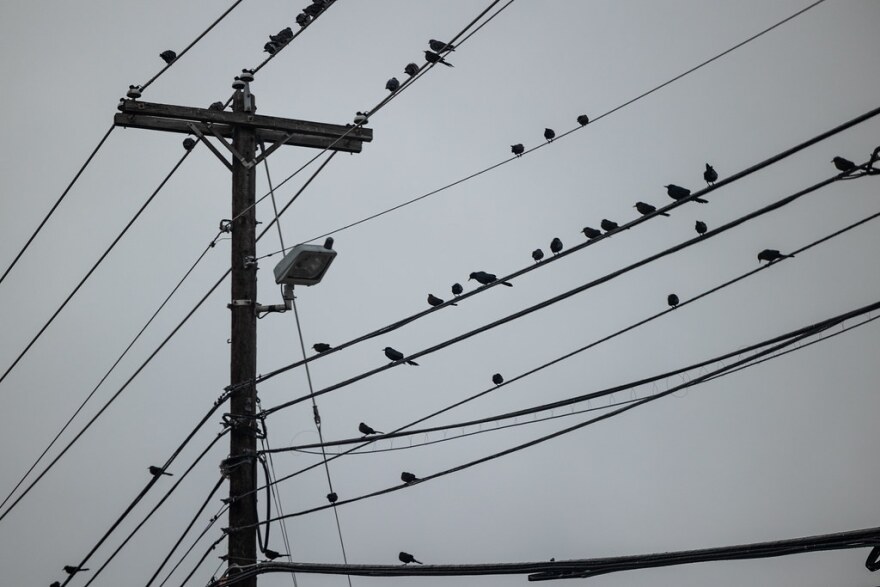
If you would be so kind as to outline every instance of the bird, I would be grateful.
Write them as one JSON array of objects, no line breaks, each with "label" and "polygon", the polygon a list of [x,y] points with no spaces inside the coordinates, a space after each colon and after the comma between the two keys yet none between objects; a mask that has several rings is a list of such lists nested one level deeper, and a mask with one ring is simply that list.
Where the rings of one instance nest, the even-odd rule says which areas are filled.
[{"label": "bird", "polygon": [[458,296],[462,294],[463,292],[463,287],[458,283],[454,283],[451,288],[453,295]]},{"label": "bird", "polygon": [[367,115],[365,112],[357,111],[355,116],[353,120],[354,124],[358,125],[361,124],[365,124],[369,121]]},{"label": "bird", "polygon": [[[497,281],[497,276],[483,271],[478,271],[470,273],[469,280],[473,279],[477,281],[483,285],[487,285]],[[513,287],[511,283],[505,281],[501,281],[500,283],[509,287]]]},{"label": "bird", "polygon": [[172,474],[165,471],[163,468],[155,466],[149,466],[148,469],[152,476],[157,477],[163,475],[172,476]]},{"label": "bird", "polygon": [[679,303],[679,299],[677,295],[673,293],[668,295],[667,300],[668,305],[673,308],[677,307]]},{"label": "bird", "polygon": [[185,150],[189,151],[193,149],[196,145],[196,140],[190,137],[188,137],[184,139],[182,143]]},{"label": "bird", "polygon": [[782,254],[779,250],[769,249],[765,249],[758,253],[757,258],[759,261],[766,261],[769,263],[776,261],[783,258],[793,258],[795,255],[790,255]]},{"label": "bird", "polygon": [[315,343],[312,348],[319,353],[324,353],[330,350],[332,350],[332,346],[326,343]]},{"label": "bird", "polygon": [[553,254],[556,255],[563,250],[563,244],[561,240],[557,237],[552,239],[550,245],[550,249]]},{"label": "bird", "polygon": [[532,256],[533,260],[537,263],[538,262],[544,258],[544,254],[542,250],[540,248],[536,249],[532,252]]},{"label": "bird", "polygon": [[208,109],[214,111],[223,111],[225,107],[223,103],[223,102],[218,101],[211,104]]},{"label": "bird", "polygon": [[695,229],[698,234],[702,235],[706,233],[708,228],[707,227],[706,223],[698,219],[695,223]]},{"label": "bird", "polygon": [[310,22],[311,18],[309,15],[301,12],[301,13],[297,14],[296,18],[296,22],[299,26],[304,27]]},{"label": "bird", "polygon": [[851,161],[839,156],[835,156],[832,161],[837,169],[842,172],[847,172],[851,171],[856,168],[856,164]]},{"label": "bird", "polygon": [[165,50],[159,54],[160,57],[165,63],[170,65],[172,63],[176,60],[177,56],[176,52],[172,50]]},{"label": "bird", "polygon": [[49,587],[61,587],[61,583],[59,581],[55,581],[51,583]]},{"label": "bird", "polygon": [[63,568],[64,572],[71,576],[78,572],[82,572],[89,571],[89,568],[83,568],[79,566],[65,565]]},{"label": "bird", "polygon": [[409,484],[419,480],[417,476],[409,472],[402,472],[400,477],[403,482]]},{"label": "bird", "polygon": [[577,122],[582,126],[586,126],[589,122],[589,118],[586,114],[582,114],[577,117]]},{"label": "bird", "polygon": [[[634,206],[640,214],[645,215],[651,214],[656,211],[656,207],[652,205],[639,201]],[[671,216],[667,213],[661,211],[660,215],[667,216]]]},{"label": "bird", "polygon": [[525,150],[523,145],[521,144],[515,144],[511,146],[511,152],[518,157],[522,155],[523,154]]},{"label": "bird", "polygon": [[411,563],[424,564],[419,561],[415,559],[413,555],[402,551],[399,554],[399,560],[405,564]]},{"label": "bird", "polygon": [[374,429],[370,426],[363,422],[361,422],[358,427],[359,432],[366,436],[374,434],[383,434],[382,432]]},{"label": "bird", "polygon": [[319,15],[324,9],[323,3],[319,4],[314,3],[302,9],[302,12],[312,17]]},{"label": "bird", "polygon": [[429,39],[429,45],[431,50],[438,53],[450,51],[454,51],[455,47],[451,44],[446,43],[433,39]]},{"label": "bird", "polygon": [[290,27],[286,27],[280,31],[275,35],[269,35],[270,40],[276,43],[281,44],[286,44],[293,39],[294,35]]},{"label": "bird", "polygon": [[504,380],[501,374],[499,373],[495,373],[492,377],[492,382],[497,385],[500,385]]},{"label": "bird", "polygon": [[[394,362],[400,361],[404,359],[404,354],[396,350],[391,347],[385,347],[383,350],[387,358]],[[418,366],[417,362],[409,360],[404,361],[409,365]]]},{"label": "bird", "polygon": [[[429,305],[434,306],[438,306],[444,303],[444,300],[433,295],[429,293],[427,299]],[[456,305],[458,304],[452,303],[449,305]]]},{"label": "bird", "polygon": [[399,80],[395,77],[391,77],[386,83],[385,88],[391,92],[395,92],[399,89],[400,85]]},{"label": "bird", "polygon": [[549,128],[545,128],[544,134],[544,138],[549,142],[552,142],[556,135],[554,130]]},{"label": "bird", "polygon": [[602,232],[597,229],[590,227],[584,227],[581,232],[589,239],[591,240],[600,236]]},{"label": "bird", "polygon": [[410,63],[405,66],[405,67],[404,71],[407,75],[412,76],[419,72],[419,66],[415,63]]},{"label": "bird", "polygon": [[[667,193],[672,199],[676,200],[680,200],[689,197],[691,193],[689,189],[678,186],[674,184],[670,184],[662,187],[667,188]],[[696,198],[693,200],[702,203],[708,203],[706,199]]]},{"label": "bird", "polygon": [[424,53],[426,61],[433,64],[441,63],[449,67],[454,67],[454,65],[444,60],[444,58],[438,54],[434,52],[426,50]]},{"label": "bird", "polygon": [[268,560],[274,560],[281,557],[288,556],[286,553],[283,554],[273,550],[267,548],[262,551]]},{"label": "bird", "polygon": [[703,174],[704,179],[708,185],[714,185],[715,181],[718,179],[718,175],[715,169],[707,162],[705,165],[705,170]]},{"label": "bird", "polygon": [[329,492],[326,497],[331,504],[335,503],[338,499],[338,495],[334,492]]},{"label": "bird", "polygon": [[272,55],[278,52],[279,48],[280,48],[278,44],[274,42],[270,41],[264,45],[264,51]]},{"label": "bird", "polygon": [[619,225],[615,222],[607,219],[603,219],[600,224],[601,228],[606,231],[606,233],[613,231],[619,228]]}]

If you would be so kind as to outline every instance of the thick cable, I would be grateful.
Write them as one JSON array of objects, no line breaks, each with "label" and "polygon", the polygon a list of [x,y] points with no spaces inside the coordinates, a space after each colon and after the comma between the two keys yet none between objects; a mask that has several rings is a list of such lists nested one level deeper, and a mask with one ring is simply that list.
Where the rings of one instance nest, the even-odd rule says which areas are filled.
[{"label": "thick cable", "polygon": [[19,251],[0,277],[0,285],[4,281],[6,277],[39,233],[60,204],[85,170],[115,128],[115,124],[111,124],[110,128],[106,132],[67,186],[23,246]]},{"label": "thick cable", "polygon": [[[280,491],[275,483],[277,476],[275,470],[273,457],[271,453],[265,453],[270,448],[268,440],[268,430],[263,421],[264,434],[260,440],[268,461],[271,480],[269,483],[272,497],[276,505],[276,509],[280,515],[284,515],[280,494]],[[293,562],[293,552],[289,538],[286,525],[286,520],[282,520],[280,524],[283,543],[284,543],[286,556],[289,562]],[[290,573],[294,587],[298,587],[297,577],[295,573]]]}]

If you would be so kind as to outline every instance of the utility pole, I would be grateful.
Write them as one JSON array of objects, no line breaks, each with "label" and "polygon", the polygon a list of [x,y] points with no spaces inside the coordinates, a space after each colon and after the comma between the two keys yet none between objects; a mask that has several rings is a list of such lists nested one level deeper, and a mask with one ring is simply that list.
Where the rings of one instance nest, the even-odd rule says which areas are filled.
[{"label": "utility pole", "polygon": [[[136,99],[122,100],[114,120],[118,126],[194,134],[225,164],[232,174],[232,222],[226,227],[231,233],[231,300],[228,306],[231,314],[230,409],[225,420],[230,426],[230,453],[220,467],[229,478],[228,564],[230,577],[235,567],[255,564],[257,560],[257,477],[256,444],[257,439],[256,400],[257,285],[255,188],[256,184],[256,166],[282,145],[294,145],[356,153],[361,151],[362,143],[372,141],[372,130],[367,129],[256,115],[256,106],[248,84],[254,79],[250,72],[245,71],[234,81],[233,112],[140,102]],[[211,135],[232,155],[230,163],[220,149],[208,140]],[[256,146],[268,141],[274,143],[257,158]],[[257,587],[254,577],[239,583],[244,587]],[[140,93],[130,94],[128,98],[138,98]]]}]

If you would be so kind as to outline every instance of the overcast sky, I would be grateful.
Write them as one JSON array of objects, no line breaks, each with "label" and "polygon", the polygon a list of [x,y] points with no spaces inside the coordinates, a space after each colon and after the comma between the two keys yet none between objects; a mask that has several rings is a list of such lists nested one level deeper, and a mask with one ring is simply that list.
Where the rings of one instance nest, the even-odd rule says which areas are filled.
[{"label": "overcast sky", "polygon": [[[513,455],[402,491],[338,508],[349,563],[396,564],[400,549],[429,564],[556,560],[691,549],[877,527],[878,328],[873,323],[781,358],[683,392]],[[584,241],[580,230],[605,218],[629,222],[637,200],[666,205],[665,183],[700,189],[706,161],[724,177],[879,106],[880,2],[829,0],[770,33],[644,99],[521,159],[401,210],[335,235],[338,257],[323,284],[296,290],[305,342],[338,344],[426,308],[429,291],[441,297],[476,269],[505,275],[532,263],[529,252],[558,236],[567,247]],[[545,127],[569,131],[580,113],[594,118],[805,7],[808,1],[517,1],[448,58],[455,68],[436,67],[369,121],[375,138],[359,155],[339,154],[281,219],[286,243],[303,241],[445,185],[510,157],[510,144],[540,145]],[[229,5],[229,1],[69,2],[6,0],[0,9],[0,58],[4,82],[3,141],[0,150],[0,268],[5,269],[109,126],[128,84],[142,84],[163,66],[159,51],[184,47]],[[660,311],[672,291],[685,300],[757,266],[756,253],[765,247],[790,251],[880,210],[876,179],[837,182],[771,214],[514,322],[318,398],[326,440],[356,436],[360,420],[386,431],[488,388],[496,371],[508,379]],[[64,311],[0,385],[0,498],[4,498],[230,216],[230,173],[200,145]],[[228,384],[228,284],[224,284],[45,478],[0,524],[0,565],[7,585],[47,585],[84,556],[148,480],[147,465],[163,463]],[[431,421],[453,423],[595,391],[704,360],[878,300],[880,232],[875,221],[653,322]],[[692,237],[695,219],[715,227],[833,175],[835,154],[863,163],[880,141],[878,117],[712,194],[708,205],[692,203],[560,260],[396,331],[315,362],[310,373],[317,389],[385,364],[384,346],[412,353],[527,307]],[[342,0],[264,68],[251,86],[261,114],[343,124],[387,95],[384,82],[421,57],[429,38],[451,39],[488,1]],[[118,128],[0,288],[0,369],[6,369],[183,154],[182,135]],[[301,3],[246,0],[148,89],[142,100],[201,107],[230,96],[233,75],[260,62],[266,37],[293,22]],[[397,484],[402,470],[425,476],[583,421],[576,415],[421,447],[415,445],[474,431],[474,427],[376,444],[376,449],[415,447],[346,457],[329,466],[341,500]],[[588,580],[595,587],[777,585],[866,587],[879,581],[864,569],[865,549],[762,560],[705,564],[613,574]],[[229,446],[224,438],[94,584],[144,585],[217,479]],[[76,431],[101,407],[229,266],[229,241],[220,240],[73,424]],[[343,562],[333,514],[328,510],[289,521],[294,561]],[[266,372],[301,358],[293,312],[259,321],[259,372]],[[267,420],[272,447],[317,441],[310,407],[304,402]],[[327,477],[318,469],[279,485],[285,512],[326,504]],[[259,386],[264,408],[308,393],[305,372],[300,368]],[[525,576],[441,579],[353,579],[354,585],[523,585]],[[164,479],[88,566],[95,570],[177,477]],[[285,146],[268,159],[276,184],[315,154],[314,150]],[[178,476],[220,430],[218,413],[170,468]],[[280,303],[271,273],[278,255],[260,262],[260,303]],[[656,393],[684,381],[678,377],[592,402],[591,407]],[[274,457],[279,477],[316,461],[313,455],[290,453]],[[299,575],[300,587],[343,587],[344,577]],[[217,568],[223,544],[190,582],[202,586]],[[280,205],[297,190],[311,168],[277,191]],[[274,231],[258,243],[260,255],[280,249]],[[219,507],[225,486],[195,526],[199,532]],[[260,585],[292,585],[285,575],[266,575]],[[273,219],[268,200],[258,208],[259,221]],[[270,547],[285,551],[276,525]],[[261,167],[257,195],[268,188]],[[225,518],[207,534],[216,540]]]}]

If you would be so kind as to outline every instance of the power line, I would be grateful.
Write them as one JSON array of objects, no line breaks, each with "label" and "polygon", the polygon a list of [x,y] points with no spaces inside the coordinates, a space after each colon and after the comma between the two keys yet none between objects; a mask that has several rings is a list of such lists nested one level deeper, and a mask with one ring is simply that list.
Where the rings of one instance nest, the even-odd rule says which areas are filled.
[{"label": "power line", "polygon": [[272,53],[257,66],[250,71],[255,74],[266,65],[288,46],[314,22],[321,16],[334,4],[336,0],[329,0],[321,12],[314,16],[299,29],[285,44],[278,47],[276,51]]},{"label": "power line", "polygon": [[30,245],[74,185],[103,145],[116,126],[112,123],[110,127],[106,132],[67,186],[26,242],[0,277],[0,285],[4,281],[6,277]]},{"label": "power line", "polygon": [[[588,126],[634,103],[676,81],[683,78],[731,52],[747,44],[820,4],[826,0],[818,0],[797,12],[776,23],[728,49],[708,59],[680,74],[592,119]],[[515,160],[519,157],[513,156],[448,184],[407,201],[379,212],[304,241],[309,242],[322,239],[415,203],[484,174]],[[554,144],[560,139],[584,128],[584,126],[579,125],[559,135],[553,140]],[[523,155],[547,146],[550,142],[546,142],[525,151]]]},{"label": "power line", "polygon": [[[199,535],[169,572],[165,579],[160,583],[158,587],[164,587],[165,584],[188,556],[199,542],[213,526],[216,522],[228,509],[228,505],[221,508],[210,520],[208,524]],[[213,550],[214,546],[208,551]],[[147,586],[149,587],[149,582]]]}]

